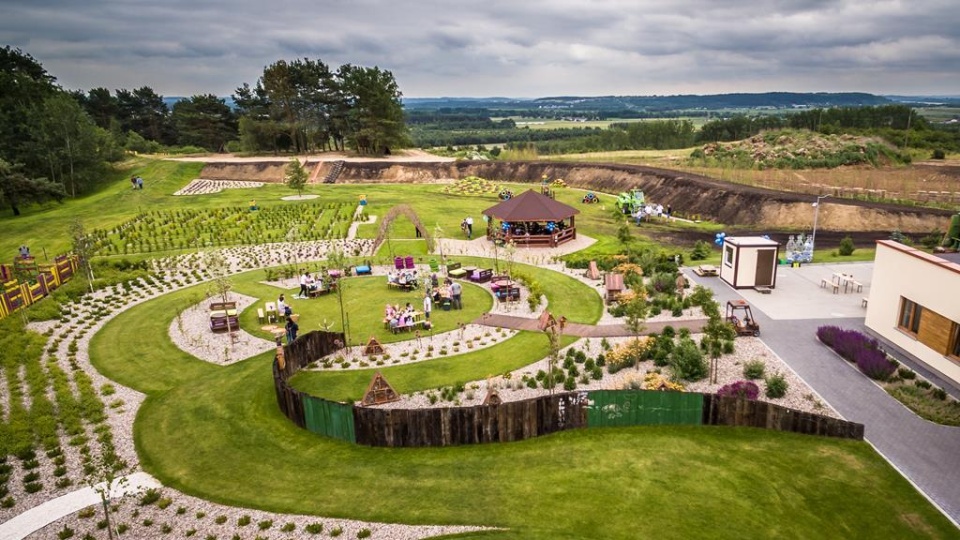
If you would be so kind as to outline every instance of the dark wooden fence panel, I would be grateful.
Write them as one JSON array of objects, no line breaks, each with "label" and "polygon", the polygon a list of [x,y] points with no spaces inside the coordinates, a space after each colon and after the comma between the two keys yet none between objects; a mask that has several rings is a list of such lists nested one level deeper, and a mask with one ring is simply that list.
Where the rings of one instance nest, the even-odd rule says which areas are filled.
[{"label": "dark wooden fence panel", "polygon": [[356,407],[353,412],[357,443],[372,446],[405,447],[440,446],[516,441],[565,430],[586,427],[586,394],[565,393],[496,405],[464,407],[416,409],[388,409]]},{"label": "dark wooden fence panel", "polygon": [[335,333],[314,331],[304,334],[292,343],[284,346],[284,368],[280,369],[279,364],[275,358],[273,365],[273,373],[276,397],[280,411],[300,428],[306,428],[306,417],[304,407],[304,394],[290,386],[287,381],[290,377],[311,362],[336,350],[336,340],[344,340],[343,333]]},{"label": "dark wooden fence panel", "polygon": [[703,424],[753,427],[815,435],[862,440],[864,435],[864,425],[831,417],[799,411],[761,401],[753,401],[704,393]]}]

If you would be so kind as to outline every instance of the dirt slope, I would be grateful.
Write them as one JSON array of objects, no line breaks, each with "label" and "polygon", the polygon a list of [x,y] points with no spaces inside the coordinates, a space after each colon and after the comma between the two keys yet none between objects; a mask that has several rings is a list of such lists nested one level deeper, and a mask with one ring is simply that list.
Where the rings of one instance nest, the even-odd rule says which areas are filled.
[{"label": "dirt slope", "polygon": [[[337,183],[427,183],[451,181],[471,174],[495,181],[538,183],[544,173],[551,178],[563,178],[570,187],[616,193],[637,187],[644,190],[650,200],[673,207],[686,214],[698,214],[710,220],[731,225],[776,229],[807,229],[811,227],[814,196],[776,191],[729,183],[702,176],[655,168],[617,164],[493,161],[489,162],[465,161],[444,163],[416,162],[351,161],[344,164]],[[912,233],[924,233],[946,227],[950,211],[844,199],[828,199],[821,207],[818,227],[824,230],[845,231],[892,231],[896,229]],[[202,178],[282,182],[282,163],[246,163],[208,163],[201,174]]]}]

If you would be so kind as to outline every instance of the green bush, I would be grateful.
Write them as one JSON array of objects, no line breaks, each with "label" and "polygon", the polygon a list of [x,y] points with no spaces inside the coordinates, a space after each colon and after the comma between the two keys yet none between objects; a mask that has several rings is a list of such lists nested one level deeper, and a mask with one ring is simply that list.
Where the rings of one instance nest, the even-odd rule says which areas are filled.
[{"label": "green bush", "polygon": [[323,524],[318,522],[314,523],[311,523],[305,526],[304,530],[310,534],[320,534],[323,530]]},{"label": "green bush", "polygon": [[759,360],[751,360],[744,363],[743,374],[746,379],[750,380],[754,380],[763,378],[765,369],[765,365],[763,361]]},{"label": "green bush", "polygon": [[782,374],[777,373],[767,377],[765,380],[766,384],[766,396],[770,398],[780,398],[785,396],[789,386],[786,380]]},{"label": "green bush", "polygon": [[712,254],[712,248],[710,243],[699,239],[694,245],[693,249],[691,250],[690,259],[695,261],[707,259]]},{"label": "green bush", "polygon": [[901,378],[905,380],[912,379],[916,379],[916,373],[908,368],[902,367],[898,369],[898,374]]},{"label": "green bush", "polygon": [[696,381],[707,377],[708,365],[697,345],[693,340],[687,338],[679,341],[670,358],[670,362],[675,378],[690,381]]},{"label": "green bush", "polygon": [[846,236],[841,240],[838,251],[840,256],[849,256],[853,254],[855,250],[855,247],[852,239],[850,236]]}]

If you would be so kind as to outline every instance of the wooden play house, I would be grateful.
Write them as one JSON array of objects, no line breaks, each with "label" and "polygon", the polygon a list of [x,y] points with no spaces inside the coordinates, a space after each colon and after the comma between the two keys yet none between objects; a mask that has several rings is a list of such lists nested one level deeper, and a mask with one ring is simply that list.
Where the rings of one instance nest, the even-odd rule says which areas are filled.
[{"label": "wooden play house", "polygon": [[762,237],[725,237],[722,252],[722,259],[720,267],[720,278],[735,288],[761,288],[774,289],[776,285],[776,280],[779,246],[778,242]]}]

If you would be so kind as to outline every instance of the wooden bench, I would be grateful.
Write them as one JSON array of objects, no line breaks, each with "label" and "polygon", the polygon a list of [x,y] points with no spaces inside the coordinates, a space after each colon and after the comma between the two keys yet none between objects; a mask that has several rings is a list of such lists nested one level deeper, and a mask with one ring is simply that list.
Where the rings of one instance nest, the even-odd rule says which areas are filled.
[{"label": "wooden bench", "polygon": [[469,277],[470,281],[477,283],[483,283],[491,281],[493,274],[493,269],[480,269],[474,270],[472,274]]},{"label": "wooden bench", "polygon": [[856,288],[856,292],[862,292],[863,290],[863,284],[857,281],[853,280],[850,280],[850,285]]},{"label": "wooden bench", "polygon": [[715,277],[719,275],[717,268],[711,265],[699,265],[694,271],[698,276],[703,277]]},{"label": "wooden bench", "polygon": [[266,317],[263,309],[258,307],[257,311],[258,315],[258,322],[262,324],[266,322]]},{"label": "wooden bench", "polygon": [[276,307],[274,302],[267,302],[265,305],[265,310],[268,322],[277,322],[277,316],[278,316]]},{"label": "wooden bench", "polygon": [[447,273],[448,277],[461,279],[467,275],[467,270],[462,267],[461,263],[448,263],[447,268]]},{"label": "wooden bench", "polygon": [[239,320],[235,302],[216,302],[210,304],[210,329],[213,331],[235,329],[239,329]]},{"label": "wooden bench", "polygon": [[823,278],[820,285],[822,289],[823,288],[832,287],[834,295],[839,292],[840,285],[827,278]]}]

